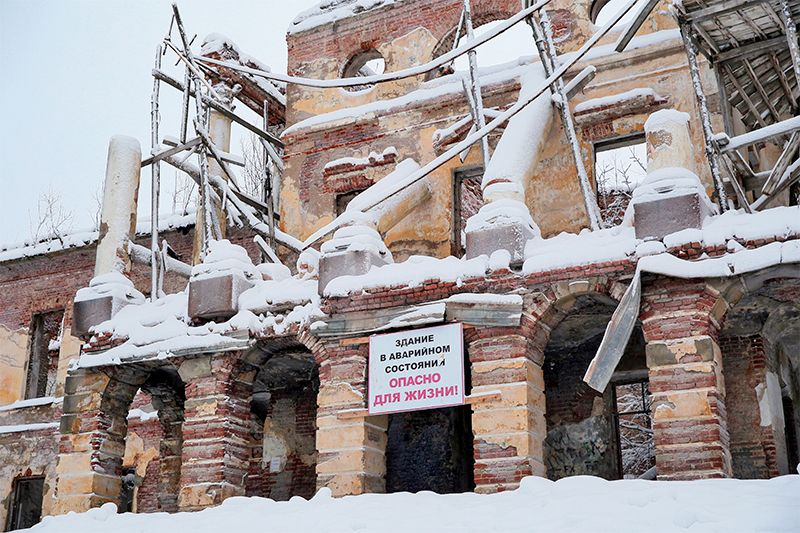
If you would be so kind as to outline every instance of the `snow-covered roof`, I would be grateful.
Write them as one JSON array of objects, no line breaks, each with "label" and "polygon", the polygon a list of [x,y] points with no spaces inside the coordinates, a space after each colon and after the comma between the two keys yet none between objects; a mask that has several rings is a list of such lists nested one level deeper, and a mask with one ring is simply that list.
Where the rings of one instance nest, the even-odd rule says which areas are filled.
[{"label": "snow-covered roof", "polygon": [[[99,234],[98,230],[88,229],[72,231],[60,238],[51,235],[37,241],[26,240],[20,242],[0,245],[0,263],[17,259],[53,253],[72,248],[77,248],[90,245],[97,241]],[[165,231],[193,226],[197,218],[193,210],[186,214],[174,214],[162,216],[159,221],[159,231]],[[150,217],[143,217],[137,221],[136,235],[149,235],[151,230]]]},{"label": "snow-covered roof", "polygon": [[339,20],[345,19],[370,10],[401,2],[403,0],[324,0],[313,7],[306,10],[297,15],[290,25],[288,33],[296,33]]}]

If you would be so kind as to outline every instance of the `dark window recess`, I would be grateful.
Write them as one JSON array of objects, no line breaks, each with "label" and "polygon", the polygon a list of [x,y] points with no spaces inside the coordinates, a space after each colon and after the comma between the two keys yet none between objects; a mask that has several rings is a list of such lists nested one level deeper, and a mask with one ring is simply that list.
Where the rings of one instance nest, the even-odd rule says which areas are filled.
[{"label": "dark window recess", "polygon": [[58,357],[62,327],[64,316],[64,309],[35,314],[32,323],[31,339],[29,353],[26,386],[26,399],[50,396],[55,394],[55,384],[58,366]]},{"label": "dark window recess", "polygon": [[[352,57],[343,70],[342,78],[365,77],[379,75],[383,73],[386,65],[385,60],[381,54],[376,49],[369,49],[358,53]],[[372,88],[375,84],[364,84],[349,87],[345,87],[345,90],[353,92],[364,90]]]},{"label": "dark window recess", "polygon": [[800,182],[796,182],[790,186],[789,191],[789,205],[792,206],[800,205]]},{"label": "dark window recess", "polygon": [[135,468],[130,467],[123,468],[121,480],[120,504],[118,510],[119,513],[133,512],[133,503],[135,495],[136,477]]},{"label": "dark window recess", "polygon": [[655,451],[649,395],[649,383],[644,380],[631,383],[619,384],[614,385],[615,414],[618,429],[620,461],[620,472],[622,478],[638,478],[655,466]]},{"label": "dark window recess", "polygon": [[453,208],[451,224],[452,229],[451,240],[451,256],[462,257],[465,252],[466,239],[465,230],[467,220],[478,212],[483,205],[483,199],[481,185],[483,174],[483,165],[471,165],[453,170]]},{"label": "dark window recess", "polygon": [[16,479],[14,484],[13,499],[12,507],[10,511],[7,531],[29,528],[39,523],[41,519],[43,497],[44,493],[44,477],[27,477]]},{"label": "dark window recess", "polygon": [[621,139],[615,139],[598,143],[594,147],[595,156],[594,173],[598,203],[603,221],[613,226],[619,225],[623,221],[625,213],[635,188],[646,176],[646,152],[645,137],[641,135],[635,135]]},{"label": "dark window recess", "polygon": [[798,452],[798,430],[795,425],[795,420],[794,403],[790,397],[784,396],[782,399],[784,413],[786,446],[788,463],[791,467],[798,464],[800,460]]},{"label": "dark window recess", "polygon": [[346,209],[348,204],[365,189],[356,190],[336,195],[336,211],[337,217],[344,213]]}]

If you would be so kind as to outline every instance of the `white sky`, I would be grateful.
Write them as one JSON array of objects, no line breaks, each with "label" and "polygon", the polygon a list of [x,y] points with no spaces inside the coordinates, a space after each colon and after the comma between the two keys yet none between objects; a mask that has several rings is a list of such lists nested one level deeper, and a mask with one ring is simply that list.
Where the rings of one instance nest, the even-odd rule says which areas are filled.
[{"label": "white sky", "polygon": [[[76,229],[91,227],[91,193],[103,184],[109,137],[117,133],[137,137],[145,154],[150,150],[150,98],[154,81],[150,74],[155,56],[155,49],[168,30],[172,13],[171,2],[166,0],[57,0],[0,0],[0,244],[29,238],[29,214],[36,220],[39,192],[51,186],[62,194],[64,206],[74,212]],[[275,71],[286,72],[286,30],[296,14],[316,4],[317,0],[276,1],[238,0],[226,1],[178,0],[178,4],[188,34],[198,36],[192,48],[197,51],[203,38],[214,31],[230,37],[242,50],[269,65]],[[163,118],[162,134],[177,136],[178,119]],[[149,185],[140,190],[140,214],[149,214]],[[164,58],[164,67],[182,79],[181,69],[174,68],[175,56],[170,52]],[[175,173],[162,165],[165,186],[169,187]],[[162,95],[176,97],[177,91],[162,84]],[[162,101],[162,106],[178,109],[176,102]],[[150,171],[142,172],[142,183],[149,182]],[[173,41],[179,41],[176,30]]]}]

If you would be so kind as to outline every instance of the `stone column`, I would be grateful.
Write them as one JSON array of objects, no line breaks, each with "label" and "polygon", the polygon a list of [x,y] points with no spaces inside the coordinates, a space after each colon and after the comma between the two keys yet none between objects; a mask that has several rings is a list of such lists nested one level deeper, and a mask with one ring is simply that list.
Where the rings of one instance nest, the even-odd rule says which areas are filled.
[{"label": "stone column", "polygon": [[126,409],[138,387],[123,384],[110,378],[105,372],[77,371],[66,378],[65,395],[60,430],[61,434],[56,469],[57,477],[55,514],[64,514],[70,511],[82,512],[109,502],[119,503],[121,484],[122,459],[125,451],[125,438],[127,430]]},{"label": "stone column", "polygon": [[647,344],[646,353],[649,375],[658,480],[683,480],[732,477],[721,353],[718,342],[719,323],[727,308],[723,299],[708,289],[703,281],[660,278],[647,284],[643,295],[641,319]]},{"label": "stone column", "polygon": [[179,372],[185,383],[186,398],[184,415],[182,461],[178,506],[181,511],[200,509],[218,504],[229,497],[245,495],[245,479],[248,467],[249,454],[250,402],[252,384],[239,380],[237,375],[239,352],[226,352],[188,359],[180,365]]},{"label": "stone column", "polygon": [[472,427],[474,435],[475,477],[475,491],[479,493],[491,493],[517,488],[522,477],[531,475],[545,476],[543,457],[543,444],[546,434],[544,380],[541,366],[544,358],[543,351],[550,332],[542,323],[526,320],[521,327],[497,327],[468,330],[466,336],[468,353],[472,368],[471,374],[473,395],[495,390],[502,391],[502,401],[473,405]]},{"label": "stone column", "polygon": [[329,487],[334,496],[385,492],[385,479],[386,467],[385,454],[387,439],[388,415],[341,419],[337,416],[341,411],[365,409],[366,405],[366,372],[369,348],[367,338],[327,341],[314,350],[320,366],[320,387],[318,395],[317,428],[316,444],[318,453],[317,466],[317,488]]}]

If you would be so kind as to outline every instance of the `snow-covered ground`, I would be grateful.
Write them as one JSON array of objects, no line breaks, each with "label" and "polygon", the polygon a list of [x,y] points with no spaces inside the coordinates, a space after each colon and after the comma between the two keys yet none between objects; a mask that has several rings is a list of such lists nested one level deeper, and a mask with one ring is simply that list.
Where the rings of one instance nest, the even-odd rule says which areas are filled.
[{"label": "snow-covered ground", "polygon": [[32,531],[60,533],[135,533],[168,531],[213,533],[239,531],[300,532],[460,532],[606,532],[800,532],[800,475],[790,475],[768,480],[707,480],[688,482],[658,482],[639,480],[606,481],[595,477],[581,476],[566,478],[556,482],[534,477],[524,478],[519,490],[489,495],[474,494],[438,495],[431,492],[363,495],[333,499],[328,489],[323,489],[310,501],[297,497],[286,503],[260,498],[230,498],[218,507],[195,513],[164,514],[117,514],[113,503],[81,514],[47,517]]}]

